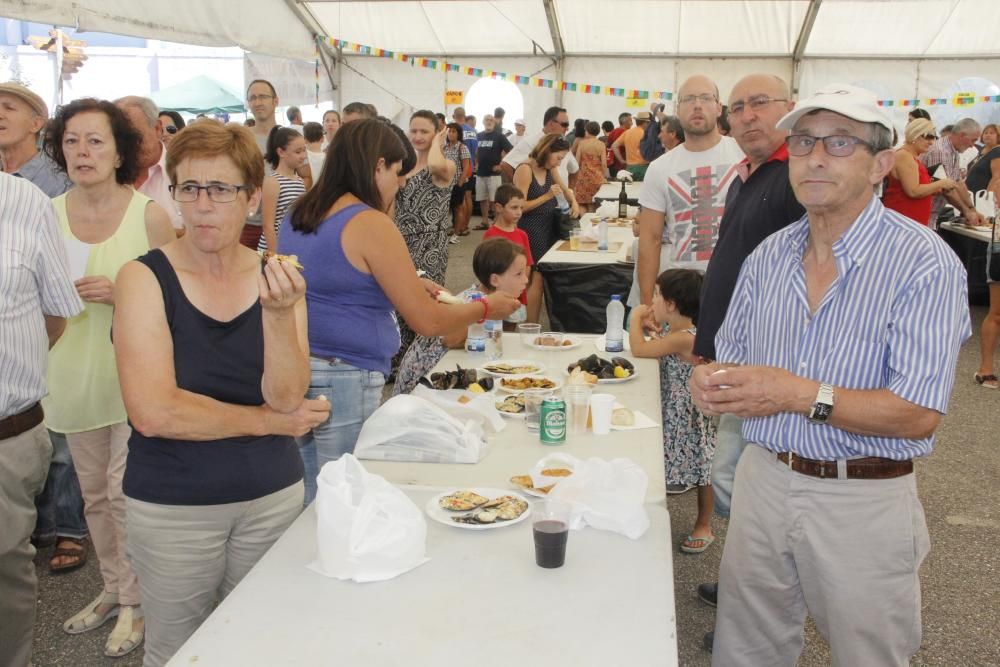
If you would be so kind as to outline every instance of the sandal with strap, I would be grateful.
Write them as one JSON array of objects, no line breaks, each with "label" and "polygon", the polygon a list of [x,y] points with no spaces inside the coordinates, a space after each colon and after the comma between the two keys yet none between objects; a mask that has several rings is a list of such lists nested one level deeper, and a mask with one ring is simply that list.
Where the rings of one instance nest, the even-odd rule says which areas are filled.
[{"label": "sandal with strap", "polygon": [[[62,536],[59,536],[56,542],[56,548],[50,558],[48,567],[50,572],[54,574],[71,572],[80,568],[86,565],[89,549],[86,539],[80,539]],[[76,559],[68,564],[64,563],[60,564],[55,563],[56,559],[61,557],[66,558]],[[65,545],[67,542],[75,546],[72,548],[67,548],[59,545]]]},{"label": "sandal with strap", "polygon": [[[102,592],[87,606],[63,624],[63,630],[70,634],[80,634],[100,627],[110,619],[118,615],[121,609],[118,603],[118,594]],[[97,608],[103,604],[114,605],[109,611],[102,615],[97,612]]]},{"label": "sandal with strap", "polygon": [[[685,553],[692,554],[699,554],[705,551],[715,542],[715,536],[699,537],[690,535],[680,544],[680,550]],[[700,546],[693,546],[697,543],[701,543]]]},{"label": "sandal with strap", "polygon": [[[144,618],[142,610],[138,605],[134,606],[122,605],[116,624],[105,645],[104,654],[109,657],[118,658],[126,655],[142,645],[144,638]],[[135,630],[138,622],[139,629]]]},{"label": "sandal with strap", "polygon": [[974,380],[976,384],[988,389],[996,389],[1000,388],[1000,381],[995,374],[991,374],[981,375],[977,373],[974,376]]}]

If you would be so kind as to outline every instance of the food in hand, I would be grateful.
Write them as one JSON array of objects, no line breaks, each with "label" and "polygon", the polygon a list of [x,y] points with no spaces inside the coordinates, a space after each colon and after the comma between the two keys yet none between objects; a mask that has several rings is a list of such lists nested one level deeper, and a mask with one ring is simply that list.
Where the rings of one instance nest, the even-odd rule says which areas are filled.
[{"label": "food in hand", "polygon": [[480,507],[489,501],[489,499],[473,492],[465,490],[466,491],[457,491],[451,494],[444,496],[439,499],[439,506],[444,509],[455,511],[465,511]]},{"label": "food in hand", "polygon": [[442,290],[437,293],[435,297],[438,302],[449,304],[463,304],[465,300],[445,290]]},{"label": "food in hand", "polygon": [[634,376],[634,366],[630,361],[622,357],[614,357],[609,361],[594,354],[578,360],[568,366],[567,370],[570,374],[578,368],[586,372],[597,376],[599,380],[622,379]]},{"label": "food in hand", "polygon": [[613,410],[611,424],[619,426],[630,426],[634,425],[635,421],[634,413],[627,408],[621,407],[623,408],[617,408]]},{"label": "food in hand", "polygon": [[269,259],[274,258],[280,263],[286,263],[296,268],[297,270],[301,271],[305,268],[299,263],[297,255],[292,255],[270,254],[264,251],[259,251],[258,253],[261,259],[262,269]]},{"label": "food in hand", "polygon": [[505,378],[501,379],[501,386],[508,389],[522,390],[531,389],[553,389],[556,385],[552,380],[541,377],[523,377],[521,378]]},{"label": "food in hand", "polygon": [[540,336],[535,339],[534,344],[538,346],[554,347],[559,346],[573,346],[573,340],[564,338],[560,339],[549,336]]}]

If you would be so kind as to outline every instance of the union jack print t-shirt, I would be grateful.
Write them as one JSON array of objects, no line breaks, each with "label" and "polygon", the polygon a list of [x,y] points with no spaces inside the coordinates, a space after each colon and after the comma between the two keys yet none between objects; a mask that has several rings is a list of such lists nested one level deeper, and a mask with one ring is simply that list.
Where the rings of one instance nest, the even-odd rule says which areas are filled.
[{"label": "union jack print t-shirt", "polygon": [[719,228],[729,187],[738,176],[737,165],[745,156],[734,139],[724,136],[717,145],[706,151],[692,152],[683,143],[652,162],[645,175],[639,201],[643,208],[664,212],[665,217],[662,241],[666,247],[661,255],[669,258],[669,264],[660,266],[660,271],[672,268],[706,269],[719,236]]}]

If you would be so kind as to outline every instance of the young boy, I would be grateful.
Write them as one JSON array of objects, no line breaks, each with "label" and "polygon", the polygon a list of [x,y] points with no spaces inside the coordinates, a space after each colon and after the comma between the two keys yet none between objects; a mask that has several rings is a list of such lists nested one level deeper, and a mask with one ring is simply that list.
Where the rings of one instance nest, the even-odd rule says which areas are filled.
[{"label": "young boy", "polygon": [[[495,222],[483,235],[484,240],[491,238],[504,238],[523,248],[529,270],[529,281],[534,263],[531,253],[529,240],[526,232],[518,227],[518,222],[522,216],[525,196],[517,187],[510,184],[505,184],[498,187],[496,191],[494,205]],[[527,291],[522,291],[520,298],[523,307],[507,318],[506,322],[515,324],[526,320]]]}]

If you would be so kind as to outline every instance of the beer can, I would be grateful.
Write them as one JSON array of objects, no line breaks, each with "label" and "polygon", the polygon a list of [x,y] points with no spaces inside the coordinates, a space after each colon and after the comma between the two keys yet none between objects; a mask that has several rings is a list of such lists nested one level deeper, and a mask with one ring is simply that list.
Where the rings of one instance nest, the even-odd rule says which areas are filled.
[{"label": "beer can", "polygon": [[566,439],[567,424],[566,405],[564,400],[558,396],[548,396],[543,400],[540,411],[540,440],[542,444],[553,445],[563,444]]}]

